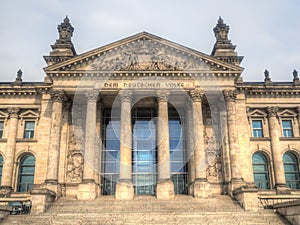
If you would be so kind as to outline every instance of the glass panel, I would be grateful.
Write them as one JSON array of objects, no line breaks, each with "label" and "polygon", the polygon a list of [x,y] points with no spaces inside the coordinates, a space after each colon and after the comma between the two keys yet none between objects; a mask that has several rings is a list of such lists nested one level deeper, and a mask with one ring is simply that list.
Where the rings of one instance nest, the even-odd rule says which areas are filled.
[{"label": "glass panel", "polygon": [[253,137],[263,137],[262,125],[262,121],[260,120],[254,120],[252,121]]},{"label": "glass panel", "polygon": [[292,121],[290,120],[284,120],[282,121],[283,133],[284,137],[291,137],[293,136],[292,125]]},{"label": "glass panel", "polygon": [[0,137],[1,139],[3,135],[4,123],[3,121],[0,121]]},{"label": "glass panel", "polygon": [[35,122],[31,121],[26,121],[25,124],[25,130],[34,130]]},{"label": "glass panel", "polygon": [[135,194],[139,195],[143,194],[144,195],[155,194],[155,186],[157,177],[156,172],[156,130],[155,125],[152,119],[154,118],[154,112],[153,108],[143,109],[138,108],[133,110],[133,120],[132,118],[133,126],[133,145],[132,156],[133,160],[132,163],[133,169],[132,174]]},{"label": "glass panel", "polygon": [[300,189],[300,176],[297,157],[292,153],[290,152],[288,152],[284,154],[283,159],[284,163],[285,177],[287,186],[288,186],[293,189]]},{"label": "glass panel", "polygon": [[30,190],[34,183],[35,162],[35,157],[31,155],[26,155],[28,156],[24,156],[21,160],[19,170],[18,189],[19,192],[27,192]]},{"label": "glass panel", "polygon": [[259,153],[254,153],[256,154],[253,154],[252,158],[254,181],[257,187],[263,189],[268,189],[270,188],[269,177],[268,162],[266,158],[263,154]]}]

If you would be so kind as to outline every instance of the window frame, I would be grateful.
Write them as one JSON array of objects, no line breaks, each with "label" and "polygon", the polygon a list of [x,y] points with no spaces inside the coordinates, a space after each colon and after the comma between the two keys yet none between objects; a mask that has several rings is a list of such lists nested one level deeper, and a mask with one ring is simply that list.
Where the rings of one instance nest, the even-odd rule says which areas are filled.
[{"label": "window frame", "polygon": [[[36,123],[36,121],[30,120],[26,120],[24,123],[24,128],[23,139],[34,139],[35,135]],[[28,123],[33,123],[34,125],[33,131],[32,129],[26,129],[26,124]],[[26,137],[27,132],[29,132],[29,137]],[[31,135],[32,133],[32,137]]]},{"label": "window frame", "polygon": [[[255,138],[263,138],[264,136],[264,132],[263,121],[262,119],[254,118],[256,119],[252,119],[251,122],[252,137]],[[256,128],[253,127],[253,122],[260,122],[261,126],[261,127],[260,129]],[[260,130],[262,135],[263,136],[255,136],[254,133],[255,135],[254,131],[256,130]]]},{"label": "window frame", "polygon": [[[32,153],[28,153],[21,156],[19,160],[18,173],[17,181],[16,192],[23,193],[29,192],[30,191],[34,184],[35,174],[36,170],[36,158]],[[34,159],[34,164],[24,164],[24,161],[29,157],[33,157]],[[31,175],[33,179],[32,183],[30,182],[21,182],[21,178],[28,177],[30,177]],[[22,169],[25,168],[30,168],[30,167],[34,168],[33,171],[33,173],[29,172],[22,172]],[[23,184],[27,185],[25,187],[25,191],[22,191],[21,185],[25,185]],[[31,184],[31,188],[30,186]]]},{"label": "window frame", "polygon": [[[293,119],[287,118],[283,118],[285,119],[281,119],[282,135],[282,137],[287,138],[295,137],[294,136],[294,130],[293,123]],[[284,122],[286,122],[286,121],[290,122],[290,129],[284,128]],[[285,135],[285,131],[289,131],[291,132],[291,136],[287,136]]]}]

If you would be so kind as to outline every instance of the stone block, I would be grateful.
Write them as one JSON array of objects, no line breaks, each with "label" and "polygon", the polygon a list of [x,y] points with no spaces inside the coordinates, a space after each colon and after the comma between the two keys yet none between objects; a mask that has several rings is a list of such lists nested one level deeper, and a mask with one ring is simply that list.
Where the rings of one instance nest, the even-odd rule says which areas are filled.
[{"label": "stone block", "polygon": [[79,184],[78,188],[77,199],[82,200],[92,200],[96,198],[97,196],[97,184],[93,182],[88,182],[90,183],[83,183]]},{"label": "stone block", "polygon": [[30,193],[31,195],[32,208],[31,209],[31,214],[40,214],[46,211],[50,205],[55,200],[56,196],[55,192],[52,191],[45,188],[33,188]]},{"label": "stone block", "polygon": [[210,198],[212,195],[210,187],[210,184],[206,181],[195,181],[194,186],[194,197],[197,198]]},{"label": "stone block", "polygon": [[157,199],[165,200],[174,199],[175,196],[174,191],[174,185],[172,181],[170,180],[166,180],[164,181],[158,182],[156,188],[156,195]]},{"label": "stone block", "polygon": [[134,188],[132,182],[120,182],[116,184],[116,191],[115,198],[121,200],[129,200],[134,198]]}]

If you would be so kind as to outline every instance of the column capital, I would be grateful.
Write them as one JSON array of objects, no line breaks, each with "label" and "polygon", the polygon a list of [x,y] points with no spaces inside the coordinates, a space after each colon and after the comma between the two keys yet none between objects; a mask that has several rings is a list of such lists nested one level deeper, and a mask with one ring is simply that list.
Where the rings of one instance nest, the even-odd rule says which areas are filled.
[{"label": "column capital", "polygon": [[157,99],[158,97],[158,102],[167,102],[168,100],[168,96],[170,95],[170,91],[168,90],[158,90],[157,92],[156,90]]},{"label": "column capital", "polygon": [[131,102],[132,97],[133,93],[133,91],[129,90],[125,89],[127,90],[123,89],[125,90],[120,90],[119,93],[121,100],[121,102]]},{"label": "column capital", "polygon": [[224,97],[227,103],[228,102],[235,102],[237,96],[237,92],[234,90],[224,90],[223,93]]},{"label": "column capital", "polygon": [[300,114],[300,106],[298,106],[297,109],[297,113]]},{"label": "column capital", "polygon": [[90,91],[85,91],[85,93],[84,93],[87,100],[88,101],[96,102],[98,98],[99,94],[99,91],[97,90],[92,90]]},{"label": "column capital", "polygon": [[279,109],[278,107],[267,107],[268,116],[271,117],[276,117],[277,115],[277,113]]},{"label": "column capital", "polygon": [[9,113],[10,118],[18,118],[18,114],[20,110],[20,108],[16,107],[11,107],[13,108],[9,108],[7,109]]},{"label": "column capital", "polygon": [[204,91],[200,89],[195,89],[190,91],[190,95],[192,99],[193,102],[197,102],[198,100],[198,102],[202,101],[204,95]]},{"label": "column capital", "polygon": [[58,102],[62,103],[62,102],[67,100],[67,98],[64,91],[62,90],[55,90],[51,92],[51,98],[53,102]]}]

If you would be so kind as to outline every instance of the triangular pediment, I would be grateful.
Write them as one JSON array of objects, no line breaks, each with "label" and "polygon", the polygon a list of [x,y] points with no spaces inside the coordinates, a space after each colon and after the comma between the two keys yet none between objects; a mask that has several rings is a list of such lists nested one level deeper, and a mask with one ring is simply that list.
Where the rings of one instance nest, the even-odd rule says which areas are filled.
[{"label": "triangular pediment", "polygon": [[66,61],[49,66],[43,69],[48,73],[69,71],[76,72],[91,72],[134,71],[200,71],[208,73],[217,71],[221,72],[227,72],[239,74],[243,71],[243,68],[232,64],[226,63],[211,56],[183,46],[159,37],[145,32],[143,32],[138,34],[116,42],[76,56]]},{"label": "triangular pediment", "polygon": [[27,110],[25,111],[20,114],[20,118],[25,118],[23,119],[30,118],[38,118],[39,116],[39,112],[36,112],[32,110]]},{"label": "triangular pediment", "polygon": [[289,109],[286,109],[284,110],[283,111],[278,113],[279,116],[282,117],[296,117],[297,115],[298,114]]},{"label": "triangular pediment", "polygon": [[254,109],[253,111],[249,111],[248,114],[249,117],[266,117],[267,115],[268,114],[264,111],[260,109]]}]

